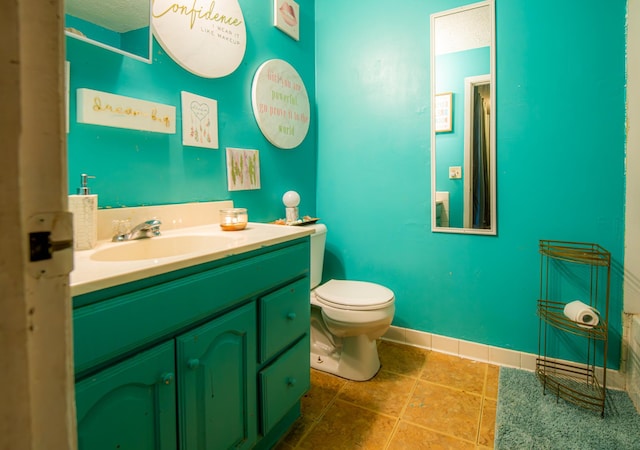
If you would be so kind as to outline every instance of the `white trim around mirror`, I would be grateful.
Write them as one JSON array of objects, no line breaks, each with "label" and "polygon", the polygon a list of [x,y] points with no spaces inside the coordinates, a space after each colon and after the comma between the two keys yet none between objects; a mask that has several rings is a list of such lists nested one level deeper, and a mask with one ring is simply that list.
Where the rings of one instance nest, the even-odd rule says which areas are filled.
[{"label": "white trim around mirror", "polygon": [[[431,216],[432,232],[486,235],[497,235],[496,170],[496,106],[495,41],[495,5],[494,0],[485,0],[454,9],[432,14],[430,20],[430,56],[431,92]],[[491,29],[490,40],[489,82],[491,87],[490,104],[490,144],[489,161],[490,191],[489,195],[491,208],[490,215],[490,228],[484,229],[464,227],[437,226],[437,201],[449,196],[447,192],[436,192],[436,151],[435,114],[436,76],[435,62],[436,58],[435,27],[436,19],[481,7],[489,7],[489,21]],[[443,223],[449,224],[449,215],[450,205],[447,200],[446,205],[442,204],[440,210],[447,214]],[[468,169],[468,160],[463,165]],[[463,126],[458,123],[453,126]],[[463,187],[468,190],[468,185]],[[463,92],[457,94],[462,96]],[[469,130],[465,130],[466,135]]]}]

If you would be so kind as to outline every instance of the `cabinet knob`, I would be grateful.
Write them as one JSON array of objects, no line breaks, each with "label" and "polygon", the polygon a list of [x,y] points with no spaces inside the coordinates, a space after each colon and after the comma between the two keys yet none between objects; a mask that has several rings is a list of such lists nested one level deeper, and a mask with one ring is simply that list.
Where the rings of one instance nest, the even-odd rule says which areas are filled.
[{"label": "cabinet knob", "polygon": [[292,320],[294,320],[296,318],[296,314],[295,312],[291,312],[287,314],[287,319]]},{"label": "cabinet knob", "polygon": [[200,363],[199,359],[195,358],[191,359],[189,359],[187,363],[187,367],[190,369],[196,369],[198,366],[199,368]]},{"label": "cabinet knob", "polygon": [[168,385],[172,383],[174,376],[174,374],[170,372],[163,374],[161,380],[163,384]]},{"label": "cabinet knob", "polygon": [[288,377],[287,380],[287,385],[291,387],[295,385],[297,382],[297,380],[293,377]]}]

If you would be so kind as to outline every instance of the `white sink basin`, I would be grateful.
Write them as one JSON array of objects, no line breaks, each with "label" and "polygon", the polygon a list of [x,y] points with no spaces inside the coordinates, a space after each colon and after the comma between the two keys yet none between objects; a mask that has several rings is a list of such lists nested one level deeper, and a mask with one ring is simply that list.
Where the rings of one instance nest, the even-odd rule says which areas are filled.
[{"label": "white sink basin", "polygon": [[160,237],[108,244],[110,245],[96,251],[91,255],[90,259],[97,261],[111,262],[118,261],[129,261],[153,259],[178,256],[193,253],[213,252],[232,247],[234,239],[230,237],[220,236],[188,235],[182,236]]}]

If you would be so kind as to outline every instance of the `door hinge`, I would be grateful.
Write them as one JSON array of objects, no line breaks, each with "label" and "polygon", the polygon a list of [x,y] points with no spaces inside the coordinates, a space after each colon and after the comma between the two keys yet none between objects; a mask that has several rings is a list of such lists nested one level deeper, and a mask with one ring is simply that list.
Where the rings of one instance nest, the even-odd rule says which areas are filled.
[{"label": "door hinge", "polygon": [[36,278],[49,278],[69,274],[73,269],[73,240],[72,213],[66,212],[39,213],[29,218],[27,224],[29,247],[29,258],[28,271],[30,275]]}]

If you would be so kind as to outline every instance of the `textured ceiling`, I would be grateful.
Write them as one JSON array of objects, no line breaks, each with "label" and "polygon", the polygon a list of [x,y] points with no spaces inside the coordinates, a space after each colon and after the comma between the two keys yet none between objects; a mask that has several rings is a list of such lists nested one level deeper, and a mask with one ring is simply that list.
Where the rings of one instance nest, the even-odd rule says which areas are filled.
[{"label": "textured ceiling", "polygon": [[435,23],[435,51],[436,55],[456,52],[490,46],[492,41],[491,12],[489,6],[483,6],[437,17]]},{"label": "textured ceiling", "polygon": [[65,13],[99,25],[103,27],[119,33],[126,32],[144,27],[149,26],[150,22],[150,11],[149,0],[65,0]]}]

